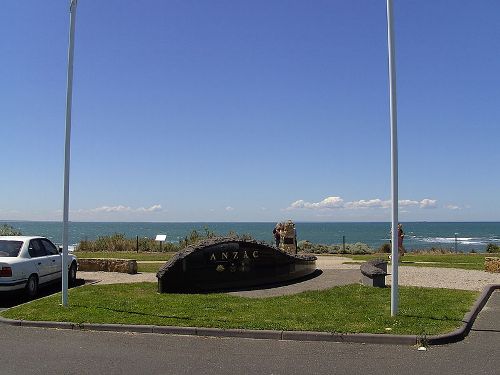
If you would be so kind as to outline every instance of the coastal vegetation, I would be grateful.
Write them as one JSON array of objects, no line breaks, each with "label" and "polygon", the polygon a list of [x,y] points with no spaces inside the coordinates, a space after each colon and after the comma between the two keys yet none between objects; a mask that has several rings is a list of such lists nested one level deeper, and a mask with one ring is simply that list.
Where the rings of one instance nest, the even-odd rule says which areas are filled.
[{"label": "coastal vegetation", "polygon": [[344,333],[355,332],[430,335],[449,332],[461,326],[463,317],[469,310],[479,293],[470,291],[408,287],[400,287],[400,308],[397,317],[390,316],[390,288],[372,288],[359,285],[340,286],[320,291],[309,291],[294,295],[266,298],[248,298],[222,294],[158,294],[156,283],[139,283],[135,284],[93,285],[69,290],[69,306],[62,310],[59,305],[60,293],[12,308],[0,314],[6,318],[45,321],[62,321],[78,323],[113,323],[226,328],[321,331]]},{"label": "coastal vegetation", "polygon": [[[95,240],[83,240],[77,245],[75,250],[82,253],[103,252],[113,252],[117,253],[126,252],[165,252],[169,253],[178,251],[189,245],[196,243],[202,240],[218,236],[217,234],[205,227],[203,232],[193,230],[178,242],[159,242],[154,239],[145,237],[127,238],[125,234],[117,233],[107,236],[100,236]],[[250,239],[250,235],[239,235],[233,232],[229,232],[226,236],[231,237],[236,237],[244,239]]]},{"label": "coastal vegetation", "polygon": [[0,236],[18,236],[22,235],[21,231],[7,224],[4,224],[0,226]]},{"label": "coastal vegetation", "polygon": [[311,241],[299,241],[297,244],[298,251],[301,252],[316,254],[369,254],[374,253],[374,249],[364,243],[358,243],[341,245],[333,244],[329,245],[323,244],[316,244],[309,242]]},{"label": "coastal vegetation", "polygon": [[[454,268],[472,270],[484,270],[485,258],[488,254],[480,253],[457,253],[451,252],[445,253],[427,252],[422,250],[418,252],[406,253],[403,257],[399,257],[401,261],[400,266],[429,267]],[[371,259],[387,257],[387,255],[381,254],[372,254],[370,255],[349,255],[348,257],[357,262],[367,261]]]},{"label": "coastal vegetation", "polygon": [[500,253],[500,246],[496,244],[492,243],[489,243],[486,248],[486,252],[489,253]]}]

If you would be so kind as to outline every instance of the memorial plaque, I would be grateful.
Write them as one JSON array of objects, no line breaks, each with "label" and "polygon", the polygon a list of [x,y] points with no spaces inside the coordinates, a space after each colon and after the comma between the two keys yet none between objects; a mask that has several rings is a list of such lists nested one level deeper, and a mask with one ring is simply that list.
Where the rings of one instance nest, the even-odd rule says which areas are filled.
[{"label": "memorial plaque", "polygon": [[162,267],[157,274],[159,292],[199,292],[229,289],[233,290],[283,282],[303,277],[313,273],[316,269],[315,263],[316,257],[290,254],[262,242],[230,238],[213,238],[185,248],[179,252]]}]

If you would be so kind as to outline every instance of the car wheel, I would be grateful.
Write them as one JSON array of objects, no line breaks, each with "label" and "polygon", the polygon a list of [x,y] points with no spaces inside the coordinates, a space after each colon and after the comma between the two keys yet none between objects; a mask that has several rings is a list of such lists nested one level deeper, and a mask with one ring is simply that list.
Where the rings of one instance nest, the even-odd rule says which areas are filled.
[{"label": "car wheel", "polygon": [[38,293],[39,284],[38,283],[38,278],[37,276],[33,274],[28,279],[28,281],[26,287],[26,293],[29,298],[35,298]]},{"label": "car wheel", "polygon": [[68,274],[68,282],[69,286],[73,286],[76,285],[76,281],[77,275],[76,277],[77,271],[77,267],[75,263],[73,262],[70,267]]}]

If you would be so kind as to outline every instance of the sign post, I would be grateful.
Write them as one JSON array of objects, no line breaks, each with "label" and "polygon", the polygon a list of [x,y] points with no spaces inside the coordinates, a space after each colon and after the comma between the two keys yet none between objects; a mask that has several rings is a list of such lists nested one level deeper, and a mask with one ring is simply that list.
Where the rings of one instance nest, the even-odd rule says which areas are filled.
[{"label": "sign post", "polygon": [[70,27],[69,38],[68,57],[67,80],[66,111],[65,144],[64,182],[63,224],[63,238],[62,261],[62,306],[67,307],[68,303],[68,272],[67,268],[68,248],[68,230],[69,208],[69,181],[70,159],[71,122],[72,97],[73,75],[74,36],[75,30],[75,22],[77,3],[78,0],[70,0]]},{"label": "sign post", "polygon": [[391,254],[392,264],[391,311],[391,316],[397,315],[398,311],[398,218],[398,161],[397,138],[397,113],[396,90],[395,46],[393,20],[393,11],[392,0],[387,0],[387,30],[388,44],[389,78],[390,110],[391,144],[391,185],[392,207],[391,239],[392,245]]},{"label": "sign post", "polygon": [[162,250],[162,242],[166,241],[166,235],[164,235],[158,234],[155,239],[155,241],[159,241],[160,243],[160,253]]}]

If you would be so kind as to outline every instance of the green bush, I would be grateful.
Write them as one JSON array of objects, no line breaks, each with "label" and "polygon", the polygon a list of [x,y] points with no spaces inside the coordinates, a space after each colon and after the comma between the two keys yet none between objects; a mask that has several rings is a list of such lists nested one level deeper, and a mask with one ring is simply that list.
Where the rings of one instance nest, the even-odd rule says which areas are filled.
[{"label": "green bush", "polygon": [[[110,236],[101,236],[92,241],[86,240],[82,240],[78,245],[76,250],[84,252],[121,252],[126,251],[130,252],[137,251],[137,238],[126,238],[124,234],[116,233]],[[160,243],[150,238],[139,238],[138,243],[138,250],[141,252],[156,252],[160,251]],[[179,249],[179,245],[166,242],[162,244],[162,251],[169,252],[176,251]]]},{"label": "green bush", "polygon": [[486,252],[489,253],[500,253],[500,246],[496,244],[490,243],[489,243],[486,248]]},{"label": "green bush", "polygon": [[306,240],[302,240],[297,243],[298,251],[309,253],[320,254],[368,254],[373,253],[373,249],[366,244],[362,243],[348,244],[345,245],[345,252],[342,245],[334,244],[329,245],[323,244],[315,244],[310,242]]},{"label": "green bush", "polygon": [[381,245],[378,250],[378,253],[391,253],[392,250],[391,245],[390,243],[385,243]]},{"label": "green bush", "polygon": [[364,243],[356,243],[354,244],[346,244],[346,253],[357,254],[368,254],[373,253],[373,249],[368,245]]},{"label": "green bush", "polygon": [[[78,245],[76,250],[83,252],[121,252],[125,251],[132,252],[139,250],[139,252],[160,252],[160,243],[150,238],[139,238],[137,243],[137,238],[126,238],[124,234],[118,233],[108,236],[101,236],[94,240],[82,240]],[[204,233],[193,230],[182,240],[178,243],[163,242],[161,245],[161,252],[177,252],[185,247],[196,243],[204,239],[216,237],[216,234],[205,226]],[[235,233],[230,233],[227,235],[244,239],[252,239],[252,237],[246,234],[242,235],[238,235]]]},{"label": "green bush", "polygon": [[4,225],[0,226],[0,236],[18,236],[22,235],[21,231],[7,224],[2,224]]}]

